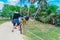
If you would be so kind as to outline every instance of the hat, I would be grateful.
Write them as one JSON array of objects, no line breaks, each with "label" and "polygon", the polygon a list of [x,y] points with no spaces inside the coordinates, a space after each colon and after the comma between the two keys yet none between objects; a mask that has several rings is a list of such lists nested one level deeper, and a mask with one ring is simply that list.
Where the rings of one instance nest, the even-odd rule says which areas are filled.
[{"label": "hat", "polygon": [[14,13],[19,13],[15,11]]}]

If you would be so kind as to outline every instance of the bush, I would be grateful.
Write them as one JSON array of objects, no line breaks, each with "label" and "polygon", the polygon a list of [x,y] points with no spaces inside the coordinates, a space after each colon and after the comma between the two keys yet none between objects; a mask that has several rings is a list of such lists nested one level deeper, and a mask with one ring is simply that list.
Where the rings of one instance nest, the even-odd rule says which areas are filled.
[{"label": "bush", "polygon": [[60,14],[56,20],[56,24],[54,25],[59,26],[60,26]]}]

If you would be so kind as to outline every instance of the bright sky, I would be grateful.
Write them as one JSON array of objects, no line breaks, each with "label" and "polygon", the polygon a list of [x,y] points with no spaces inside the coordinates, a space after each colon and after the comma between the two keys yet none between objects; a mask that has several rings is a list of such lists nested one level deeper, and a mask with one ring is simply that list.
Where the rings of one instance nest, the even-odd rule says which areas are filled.
[{"label": "bright sky", "polygon": [[[5,3],[7,4],[14,5],[18,5],[23,6],[22,3],[22,1],[23,1],[23,4],[25,4],[29,5],[30,4],[26,1],[28,0],[24,0],[20,1],[21,0],[0,0],[0,11],[2,9]],[[49,4],[53,4],[59,6],[59,10],[60,8],[60,0],[49,0],[47,1]],[[37,7],[37,1],[34,5]]]},{"label": "bright sky", "polygon": [[48,3],[51,4],[57,5],[59,7],[58,10],[60,10],[60,0],[48,0]]},{"label": "bright sky", "polygon": [[0,2],[0,11],[4,6],[4,2]]},{"label": "bright sky", "polygon": [[7,0],[8,2],[8,4],[15,5],[20,1],[18,0]]}]

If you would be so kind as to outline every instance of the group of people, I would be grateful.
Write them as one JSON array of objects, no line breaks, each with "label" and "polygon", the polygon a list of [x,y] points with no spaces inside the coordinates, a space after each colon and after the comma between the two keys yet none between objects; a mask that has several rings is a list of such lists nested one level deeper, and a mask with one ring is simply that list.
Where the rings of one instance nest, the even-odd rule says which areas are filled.
[{"label": "group of people", "polygon": [[15,28],[16,30],[18,28],[20,30],[21,25],[25,25],[27,23],[25,22],[29,20],[29,16],[24,17],[17,12],[14,12],[13,17],[12,15],[12,20],[13,26],[12,31],[13,33]]}]

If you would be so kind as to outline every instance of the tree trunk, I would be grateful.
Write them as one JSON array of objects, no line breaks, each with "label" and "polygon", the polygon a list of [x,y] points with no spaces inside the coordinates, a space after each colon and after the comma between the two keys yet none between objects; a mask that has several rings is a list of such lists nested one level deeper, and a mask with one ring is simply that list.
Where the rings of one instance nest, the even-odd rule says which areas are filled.
[{"label": "tree trunk", "polygon": [[32,5],[33,4],[38,0],[28,0],[28,3],[29,1]]}]

